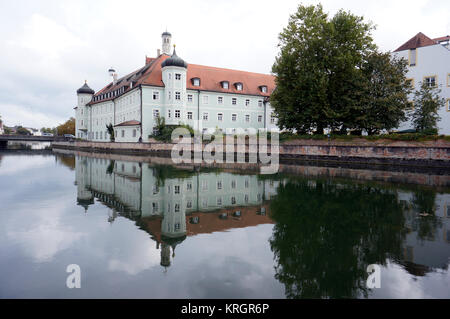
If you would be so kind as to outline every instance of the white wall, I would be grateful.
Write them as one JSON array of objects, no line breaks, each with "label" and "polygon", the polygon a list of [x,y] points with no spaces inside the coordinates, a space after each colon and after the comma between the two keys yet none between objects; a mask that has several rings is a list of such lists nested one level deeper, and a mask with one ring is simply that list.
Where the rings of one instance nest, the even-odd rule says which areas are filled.
[{"label": "white wall", "polygon": [[[449,109],[450,89],[450,82],[449,78],[450,72],[450,50],[439,44],[431,46],[417,48],[417,61],[415,66],[410,66],[406,78],[413,79],[415,89],[419,90],[425,76],[437,76],[437,82],[438,86],[441,90],[441,95],[446,101],[445,107],[441,108],[439,112],[441,119],[438,123],[439,133],[441,134],[450,135],[450,113]],[[410,50],[402,51],[393,53],[394,56],[402,57],[409,61]],[[413,127],[409,120],[400,126],[399,130],[409,129]],[[411,101],[413,100],[413,93],[410,97]]]}]

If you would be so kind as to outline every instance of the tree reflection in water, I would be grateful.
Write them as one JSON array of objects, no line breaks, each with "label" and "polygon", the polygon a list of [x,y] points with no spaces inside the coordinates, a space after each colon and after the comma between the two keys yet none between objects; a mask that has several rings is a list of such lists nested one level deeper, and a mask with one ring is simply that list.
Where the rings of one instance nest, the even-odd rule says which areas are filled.
[{"label": "tree reflection in water", "polygon": [[291,298],[354,298],[360,296],[369,296],[366,281],[368,276],[366,269],[369,264],[385,265],[388,258],[400,258],[402,251],[402,243],[407,231],[402,206],[395,191],[373,187],[366,184],[347,184],[328,181],[319,181],[295,180],[279,186],[278,195],[271,203],[272,218],[276,223],[270,242],[276,263],[276,278],[285,285],[286,297]]}]

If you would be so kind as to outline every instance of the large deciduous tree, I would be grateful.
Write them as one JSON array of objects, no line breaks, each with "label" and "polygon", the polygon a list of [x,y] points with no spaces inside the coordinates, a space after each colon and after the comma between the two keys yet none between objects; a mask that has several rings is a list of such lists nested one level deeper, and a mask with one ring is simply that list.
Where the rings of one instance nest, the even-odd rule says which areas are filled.
[{"label": "large deciduous tree", "polygon": [[377,134],[384,130],[390,130],[399,126],[400,122],[408,119],[405,112],[408,105],[408,95],[411,91],[411,87],[405,76],[407,72],[407,62],[403,59],[391,58],[390,53],[381,53],[375,52],[368,56],[362,68],[364,87],[362,93],[362,100],[361,107],[355,115],[354,120],[354,127],[360,130],[364,130],[370,135]]},{"label": "large deciduous tree", "polygon": [[[400,61],[391,61],[388,54],[379,54],[371,36],[374,26],[370,23],[364,22],[363,18],[342,10],[330,19],[321,6],[304,6],[300,5],[296,13],[291,16],[288,24],[279,35],[280,51],[271,70],[276,77],[276,89],[270,98],[281,129],[295,130],[299,133],[312,133],[323,134],[325,127],[335,132],[347,133],[348,129],[367,129],[370,133],[395,126],[402,118],[407,94],[404,75],[407,71]],[[378,118],[373,123],[373,119],[383,112],[383,118]],[[370,86],[370,82],[376,83],[376,88]]]},{"label": "large deciduous tree", "polygon": [[58,135],[70,134],[75,135],[75,120],[72,116],[70,119],[63,124],[59,125],[57,128]]}]

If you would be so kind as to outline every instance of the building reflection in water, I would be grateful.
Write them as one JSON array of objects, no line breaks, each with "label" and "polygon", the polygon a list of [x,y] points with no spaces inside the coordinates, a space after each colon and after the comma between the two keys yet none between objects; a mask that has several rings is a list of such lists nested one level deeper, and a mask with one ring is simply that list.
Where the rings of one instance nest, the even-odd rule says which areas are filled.
[{"label": "building reflection in water", "polygon": [[167,166],[151,166],[146,163],[130,162],[77,156],[75,160],[76,168],[77,200],[86,212],[96,199],[110,208],[109,222],[113,222],[120,215],[134,220],[139,227],[150,234],[160,252],[160,265],[167,269],[174,261],[176,249],[187,237],[264,224],[274,224],[273,233],[269,241],[275,260],[276,278],[285,285],[287,297],[295,298],[354,297],[368,294],[364,284],[367,276],[366,267],[370,264],[386,265],[387,260],[397,263],[414,276],[421,276],[439,269],[447,271],[450,254],[450,194],[416,186],[406,187],[392,187],[351,181],[289,176],[272,176],[242,175],[213,171],[189,171]]},{"label": "building reflection in water", "polygon": [[275,195],[278,182],[262,182],[257,175],[236,175],[229,173],[185,171],[166,166],[152,166],[144,163],[117,161],[106,159],[75,156],[76,171],[77,203],[87,212],[96,199],[110,208],[108,221],[112,223],[120,215],[134,220],[138,226],[147,231],[156,242],[156,248],[161,250],[161,266],[168,268],[175,257],[176,247],[185,240],[187,236],[224,231],[224,230],[273,223],[268,214],[268,206],[264,199]]}]

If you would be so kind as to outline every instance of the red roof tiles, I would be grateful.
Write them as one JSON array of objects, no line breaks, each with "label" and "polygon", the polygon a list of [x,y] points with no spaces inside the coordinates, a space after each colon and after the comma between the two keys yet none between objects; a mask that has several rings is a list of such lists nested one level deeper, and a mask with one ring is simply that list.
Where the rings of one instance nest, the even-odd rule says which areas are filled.
[{"label": "red roof tiles", "polygon": [[115,125],[115,127],[122,126],[136,126],[142,124],[138,121],[134,120],[129,120],[131,121],[126,121],[121,123],[117,125]]},{"label": "red roof tiles", "polygon": [[433,40],[422,33],[420,31],[419,33],[405,43],[393,52],[403,51],[406,50],[415,49],[421,47],[429,46],[437,44],[438,43],[434,40]]},{"label": "red roof tiles", "polygon": [[[272,93],[275,88],[275,77],[271,75],[213,67],[192,64],[188,64],[187,73],[187,89],[217,92],[251,95],[256,95],[268,97]],[[131,73],[117,80],[114,86],[112,82],[93,96],[99,100],[91,101],[90,105],[114,99],[126,92],[139,85],[149,85],[153,86],[164,87],[162,79],[162,70],[161,63],[171,56],[163,54],[155,58],[150,58],[146,57],[147,64],[142,68]],[[123,88],[124,92],[118,95],[110,97],[105,97],[109,93]],[[200,86],[194,86],[191,79],[200,77]],[[221,83],[223,81],[229,81],[229,89],[223,89]],[[242,90],[238,90],[234,85],[236,83],[242,83]],[[264,93],[261,91],[261,86],[266,86],[268,91]],[[103,99],[99,99],[98,97],[104,97]]]}]

